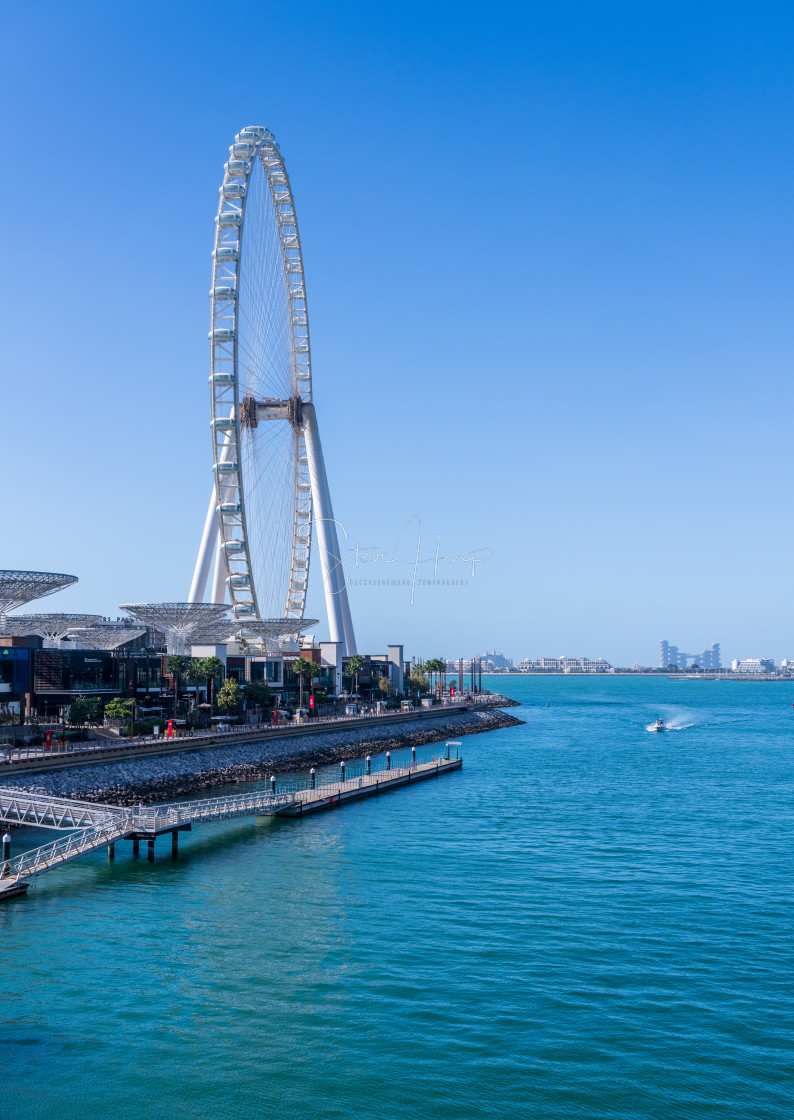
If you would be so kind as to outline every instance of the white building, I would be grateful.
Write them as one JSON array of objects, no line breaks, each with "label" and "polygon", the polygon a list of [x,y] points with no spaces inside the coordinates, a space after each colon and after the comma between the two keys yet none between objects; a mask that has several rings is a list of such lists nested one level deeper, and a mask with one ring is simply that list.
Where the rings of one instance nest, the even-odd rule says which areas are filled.
[{"label": "white building", "polygon": [[734,659],[731,664],[732,670],[739,673],[754,674],[770,673],[775,671],[775,662],[771,659],[759,659],[753,658],[741,660]]},{"label": "white building", "polygon": [[604,658],[592,659],[583,657],[573,658],[562,656],[557,658],[541,657],[536,659],[526,658],[519,662],[517,667],[520,671],[529,672],[547,671],[569,673],[586,673],[605,672],[611,669],[611,665]]},{"label": "white building", "polygon": [[460,673],[462,668],[462,673],[470,673],[473,666],[475,671],[480,671],[487,673],[497,670],[510,670],[513,666],[513,661],[500,652],[492,650],[473,658],[463,658],[452,660],[446,659],[447,673]]}]

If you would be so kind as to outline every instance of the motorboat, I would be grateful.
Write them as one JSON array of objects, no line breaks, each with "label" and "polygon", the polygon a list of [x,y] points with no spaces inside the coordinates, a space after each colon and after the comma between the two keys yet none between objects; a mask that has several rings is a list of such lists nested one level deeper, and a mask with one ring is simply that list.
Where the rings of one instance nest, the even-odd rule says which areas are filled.
[{"label": "motorboat", "polygon": [[658,718],[652,726],[648,729],[655,732],[661,732],[666,730],[666,726],[664,721],[662,718]]}]

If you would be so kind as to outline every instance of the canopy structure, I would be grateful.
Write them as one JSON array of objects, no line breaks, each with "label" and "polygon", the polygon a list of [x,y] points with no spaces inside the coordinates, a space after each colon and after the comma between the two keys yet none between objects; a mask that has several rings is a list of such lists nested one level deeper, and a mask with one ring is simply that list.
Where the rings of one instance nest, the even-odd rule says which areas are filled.
[{"label": "canopy structure", "polygon": [[193,644],[223,644],[229,641],[239,641],[243,646],[252,645],[263,645],[266,640],[297,636],[306,629],[317,624],[319,620],[306,618],[300,619],[290,618],[254,619],[232,619],[198,632],[193,639]]},{"label": "canopy structure", "polygon": [[87,627],[96,622],[102,621],[102,615],[61,613],[43,614],[15,615],[7,620],[8,632],[15,636],[23,636],[36,635],[42,637],[45,648],[57,648],[61,640],[67,636],[69,631],[75,628]]},{"label": "canopy structure", "polygon": [[162,603],[139,603],[121,604],[120,609],[124,610],[136,620],[163,633],[166,638],[167,652],[172,655],[184,655],[187,645],[194,641],[197,633],[221,622],[229,607],[224,604],[173,602]]},{"label": "canopy structure", "polygon": [[81,627],[70,629],[67,636],[83,647],[100,650],[111,650],[145,635],[146,628],[129,623],[125,625],[113,624],[101,624],[91,627]]},{"label": "canopy structure", "polygon": [[9,633],[5,617],[7,612],[14,610],[30,602],[54,593],[77,582],[78,577],[60,573],[12,570],[0,570],[0,635]]}]

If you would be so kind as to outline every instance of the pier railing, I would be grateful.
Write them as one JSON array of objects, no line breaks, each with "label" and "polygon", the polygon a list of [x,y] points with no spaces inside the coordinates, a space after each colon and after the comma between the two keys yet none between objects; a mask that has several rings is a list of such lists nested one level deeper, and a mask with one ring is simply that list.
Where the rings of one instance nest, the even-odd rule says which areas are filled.
[{"label": "pier railing", "polygon": [[95,850],[124,837],[132,831],[132,813],[128,816],[109,818],[105,823],[73,833],[21,855],[3,864],[0,873],[0,879],[31,879],[57,866]]}]

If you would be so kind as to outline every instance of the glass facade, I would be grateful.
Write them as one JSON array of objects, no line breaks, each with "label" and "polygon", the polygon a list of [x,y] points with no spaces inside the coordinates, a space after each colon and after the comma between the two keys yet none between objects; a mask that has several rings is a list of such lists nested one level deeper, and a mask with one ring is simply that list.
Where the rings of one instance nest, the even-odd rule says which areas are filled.
[{"label": "glass facade", "polygon": [[30,669],[32,652],[28,649],[8,647],[0,647],[0,701],[7,699],[13,694],[17,696],[30,692]]},{"label": "glass facade", "polygon": [[[124,693],[131,687],[143,694],[163,687],[162,658],[156,655],[121,656],[111,651],[73,650],[34,650],[34,689],[36,693]],[[26,650],[14,650],[16,654],[30,652]]]},{"label": "glass facade", "polygon": [[226,674],[228,678],[235,679],[241,685],[245,685],[245,659],[238,657],[227,657]]},{"label": "glass facade", "polygon": [[130,660],[130,671],[134,676],[134,681],[137,691],[145,693],[162,688],[162,660],[158,655],[149,657],[137,657]]}]

